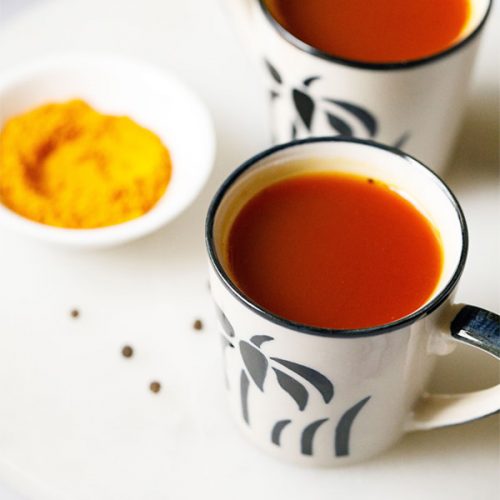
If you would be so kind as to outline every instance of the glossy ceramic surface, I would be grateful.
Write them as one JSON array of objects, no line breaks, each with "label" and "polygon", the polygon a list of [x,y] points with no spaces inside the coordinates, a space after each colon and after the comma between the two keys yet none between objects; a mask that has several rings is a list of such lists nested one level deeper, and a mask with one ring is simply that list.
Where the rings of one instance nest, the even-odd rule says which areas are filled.
[{"label": "glossy ceramic surface", "polygon": [[[277,146],[257,155],[246,162],[228,178],[214,198],[207,217],[207,244],[211,265],[211,287],[221,325],[226,384],[233,414],[243,430],[256,444],[281,458],[311,465],[330,466],[348,464],[368,458],[390,447],[410,428],[434,427],[429,409],[435,402],[427,399],[427,409],[415,410],[418,401],[424,394],[436,356],[450,353],[454,348],[450,330],[450,321],[456,313],[452,304],[453,293],[464,268],[468,244],[467,230],[462,211],[454,196],[440,179],[422,164],[407,155],[381,145],[352,139],[318,138]],[[261,308],[237,289],[224,268],[222,256],[229,228],[238,210],[256,192],[277,179],[297,174],[295,164],[305,172],[324,169],[374,177],[410,199],[438,230],[444,253],[444,268],[436,290],[426,304],[409,316],[383,326],[354,330],[331,330],[296,324]],[[498,410],[498,386],[482,406],[471,400],[468,409],[449,414],[447,424],[463,421]],[[496,347],[500,344],[497,316],[491,323]],[[295,161],[309,158],[317,161],[299,163]]]}]

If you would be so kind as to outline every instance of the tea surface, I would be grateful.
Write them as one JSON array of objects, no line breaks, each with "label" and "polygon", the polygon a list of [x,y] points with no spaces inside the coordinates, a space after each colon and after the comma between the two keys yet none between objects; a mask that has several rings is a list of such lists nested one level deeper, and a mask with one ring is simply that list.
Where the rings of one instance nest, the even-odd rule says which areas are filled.
[{"label": "tea surface", "polygon": [[438,237],[431,223],[407,200],[383,184],[369,179],[339,174],[317,173],[288,178],[263,189],[242,208],[230,229],[227,244],[227,263],[233,279],[242,292],[263,308],[289,320],[312,326],[342,329],[364,328],[384,324],[406,316],[424,304],[435,289],[442,269],[442,253]]},{"label": "tea surface", "polygon": [[266,4],[274,18],[288,31],[306,43],[322,51],[335,56],[363,62],[395,62],[418,59],[435,54],[451,46],[460,34],[469,16],[469,0],[306,0],[266,0]]}]

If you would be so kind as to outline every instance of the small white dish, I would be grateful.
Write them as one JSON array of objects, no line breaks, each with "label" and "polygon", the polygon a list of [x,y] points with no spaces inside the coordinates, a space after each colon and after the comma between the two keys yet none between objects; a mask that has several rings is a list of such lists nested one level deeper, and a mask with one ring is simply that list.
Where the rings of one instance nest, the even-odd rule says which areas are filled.
[{"label": "small white dish", "polygon": [[136,219],[121,224],[95,229],[64,229],[37,223],[18,215],[0,203],[0,224],[13,230],[42,240],[74,247],[89,248],[109,247],[142,237],[156,230],[181,213],[197,196],[206,182],[213,167],[215,152],[215,134],[211,118],[205,106],[198,97],[168,72],[141,62],[133,61],[119,57],[78,53],[61,55],[27,64],[0,75],[0,130],[8,118],[43,104],[51,102],[60,102],[75,98],[81,98],[102,113],[128,116],[157,134],[170,151],[173,167],[171,180],[164,195],[150,211]]}]

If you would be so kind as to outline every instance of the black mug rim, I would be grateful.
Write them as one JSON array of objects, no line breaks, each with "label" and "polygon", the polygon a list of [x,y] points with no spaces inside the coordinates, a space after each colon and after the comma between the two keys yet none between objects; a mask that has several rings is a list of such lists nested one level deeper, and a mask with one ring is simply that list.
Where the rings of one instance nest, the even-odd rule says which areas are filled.
[{"label": "black mug rim", "polygon": [[[395,148],[362,138],[330,137],[316,137],[297,140],[271,147],[253,156],[238,167],[225,179],[215,194],[210,204],[207,214],[205,228],[205,241],[210,262],[218,277],[226,288],[239,302],[252,311],[271,322],[288,329],[302,333],[331,338],[354,338],[378,335],[395,331],[411,325],[422,318],[430,314],[446,301],[457,285],[464,269],[468,251],[468,231],[464,214],[458,200],[442,179],[426,165],[413,157]],[[246,296],[233,282],[224,268],[217,255],[213,232],[217,211],[224,197],[236,180],[256,163],[283,150],[307,144],[322,142],[337,142],[352,143],[377,148],[396,155],[406,161],[413,161],[423,168],[446,196],[455,210],[461,227],[462,247],[458,264],[453,274],[439,294],[416,311],[393,322],[366,328],[346,329],[334,329],[311,326],[289,320],[273,313],[263,308]]]},{"label": "black mug rim", "polygon": [[267,7],[264,0],[258,0],[263,14],[280,36],[297,48],[308,54],[313,55],[327,61],[362,69],[373,70],[399,70],[411,68],[437,61],[456,52],[464,47],[477,37],[482,30],[487,20],[492,9],[493,0],[488,0],[488,6],[482,18],[474,30],[470,33],[465,38],[445,49],[425,57],[407,60],[391,62],[369,62],[353,59],[344,58],[327,53],[301,40],[290,32],[275,19]]}]

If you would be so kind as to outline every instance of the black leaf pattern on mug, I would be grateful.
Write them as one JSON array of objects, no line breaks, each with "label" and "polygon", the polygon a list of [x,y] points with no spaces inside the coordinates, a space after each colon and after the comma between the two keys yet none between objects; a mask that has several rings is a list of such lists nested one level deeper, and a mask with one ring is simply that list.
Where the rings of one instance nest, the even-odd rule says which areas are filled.
[{"label": "black leaf pattern on mug", "polygon": [[[328,378],[313,368],[285,359],[274,357],[267,358],[260,349],[263,344],[275,340],[269,335],[255,335],[250,338],[250,342],[244,341],[239,341],[239,350],[244,367],[240,373],[240,402],[243,421],[250,426],[250,408],[249,399],[251,380],[264,395],[264,383],[270,366],[275,373],[278,386],[286,392],[297,404],[299,411],[304,411],[308,404],[309,398],[309,392],[300,381],[272,365],[278,364],[297,375],[310,384],[319,392],[326,404],[332,401],[334,394],[334,386]],[[336,425],[333,438],[333,451],[336,457],[343,457],[349,455],[350,449],[351,432],[354,421],[361,410],[372,397],[368,396],[357,403],[344,412]],[[300,442],[301,454],[306,455],[312,455],[315,436],[318,429],[329,418],[322,418],[307,425],[301,433]],[[294,421],[290,419],[284,419],[275,422],[271,430],[271,443],[281,447],[283,430]],[[233,345],[224,338],[223,345]]]},{"label": "black leaf pattern on mug", "polygon": [[283,430],[287,425],[291,423],[291,420],[287,419],[285,420],[281,420],[275,423],[275,424],[272,429],[271,436],[271,442],[279,446],[281,445],[281,435]]},{"label": "black leaf pattern on mug", "polygon": [[244,341],[240,341],[239,346],[242,359],[247,370],[250,376],[259,389],[263,392],[263,387],[267,372],[268,362],[265,356],[254,346]]},{"label": "black leaf pattern on mug", "polygon": [[234,348],[234,346],[225,336],[221,335],[221,340],[223,348],[229,347],[230,348]]},{"label": "black leaf pattern on mug", "polygon": [[316,432],[321,425],[329,419],[328,418],[320,419],[315,421],[310,424],[303,430],[301,438],[301,452],[303,455],[307,455],[311,456],[313,453],[313,442]]},{"label": "black leaf pattern on mug", "polygon": [[401,149],[408,140],[410,136],[411,135],[407,132],[406,132],[394,143],[394,147],[397,149]]},{"label": "black leaf pattern on mug", "polygon": [[229,379],[227,371],[226,354],[226,348],[233,348],[234,350],[234,346],[224,335],[220,335],[222,346],[222,353],[223,367],[224,377],[226,389],[230,390],[230,386]]},{"label": "black leaf pattern on mug", "polygon": [[335,454],[337,457],[349,455],[349,451],[350,433],[354,420],[360,411],[371,397],[369,396],[354,405],[343,414],[337,425],[335,433]]},{"label": "black leaf pattern on mug", "polygon": [[325,111],[329,123],[331,127],[335,130],[341,135],[349,137],[353,136],[352,128],[348,124],[348,123],[337,116],[327,111]]},{"label": "black leaf pattern on mug", "polygon": [[276,90],[271,90],[270,93],[270,99],[272,100],[276,99],[280,96],[279,92],[275,91]]},{"label": "black leaf pattern on mug", "polygon": [[309,395],[305,387],[299,382],[285,373],[278,369],[274,368],[273,369],[276,374],[278,382],[282,389],[283,389],[294,399],[298,406],[300,411],[303,411],[306,407]]},{"label": "black leaf pattern on mug", "polygon": [[280,74],[274,66],[266,59],[264,61],[267,68],[269,72],[272,77],[278,84],[282,84],[283,82],[282,78]]},{"label": "black leaf pattern on mug", "polygon": [[307,78],[303,81],[303,85],[306,87],[309,87],[312,83],[321,78],[318,76],[314,76],[312,77]]},{"label": "black leaf pattern on mug", "polygon": [[224,332],[230,337],[234,337],[235,335],[234,329],[224,313],[216,304],[215,306],[218,318]]},{"label": "black leaf pattern on mug", "polygon": [[274,357],[271,357],[271,359],[297,374],[314,386],[320,393],[325,403],[329,403],[332,399],[334,394],[334,387],[328,378],[316,370],[298,363]]},{"label": "black leaf pattern on mug", "polygon": [[372,138],[377,134],[378,126],[377,121],[373,114],[372,114],[365,109],[358,105],[345,101],[328,98],[324,101],[332,103],[348,112],[357,118],[364,126]]},{"label": "black leaf pattern on mug", "polygon": [[313,100],[309,95],[298,89],[294,88],[292,91],[293,101],[298,114],[306,128],[310,131],[315,107],[315,104]]},{"label": "black leaf pattern on mug", "polygon": [[[379,123],[374,114],[358,104],[343,100],[317,95],[314,83],[322,78],[319,74],[302,79],[297,86],[290,85],[292,100],[297,115],[291,124],[290,131],[290,136],[292,140],[298,139],[301,122],[309,135],[314,134],[313,126],[313,117],[316,112],[320,112],[324,114],[330,126],[337,134],[349,137],[357,136],[375,138],[379,132]],[[264,62],[273,81],[283,89],[287,87],[281,75],[275,66],[265,59]],[[402,148],[410,138],[410,132],[405,132],[393,145],[397,148]],[[344,118],[338,116],[334,109],[325,109],[325,102],[349,114]],[[271,100],[283,99],[288,93],[271,90]],[[365,130],[365,134],[355,134],[356,123],[360,123]],[[354,123],[348,118],[356,119]],[[277,142],[275,137],[272,142]]]},{"label": "black leaf pattern on mug", "polygon": [[256,335],[252,337],[251,336],[250,340],[254,345],[260,348],[263,343],[266,342],[274,340],[274,338],[266,335]]},{"label": "black leaf pattern on mug", "polygon": [[250,424],[249,417],[248,400],[249,384],[249,380],[244,370],[241,370],[240,381],[240,390],[241,406],[242,414],[243,418],[248,425]]}]

